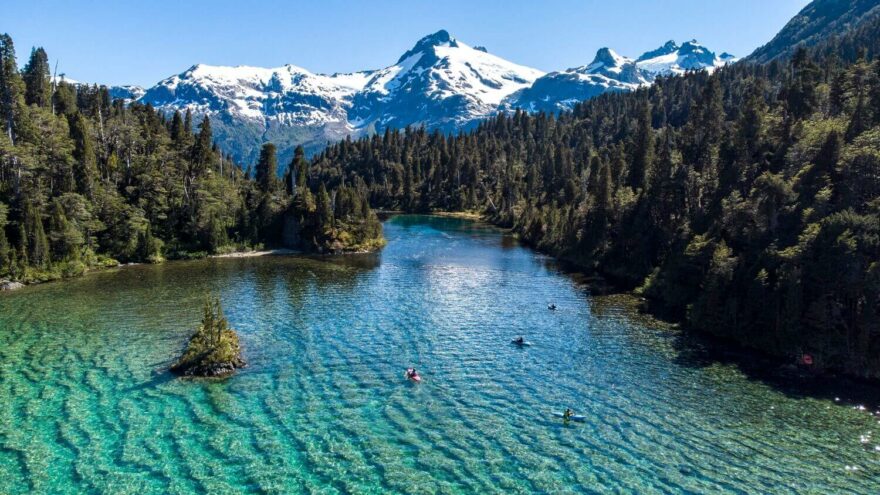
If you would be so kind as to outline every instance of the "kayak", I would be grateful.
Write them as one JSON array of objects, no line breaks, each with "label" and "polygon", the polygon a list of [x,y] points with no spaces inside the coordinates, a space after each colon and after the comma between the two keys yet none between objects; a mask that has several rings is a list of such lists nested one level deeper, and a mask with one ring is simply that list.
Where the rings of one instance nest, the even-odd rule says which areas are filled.
[{"label": "kayak", "polygon": [[[570,415],[569,420],[577,422],[586,422],[587,419],[586,416],[580,415]],[[565,419],[564,418],[564,413],[557,412],[553,412],[552,414],[557,417]]]},{"label": "kayak", "polygon": [[522,347],[532,346],[533,345],[532,343],[527,341],[522,342],[516,341],[518,340],[514,340],[511,342],[515,345]]},{"label": "kayak", "polygon": [[415,382],[420,382],[421,378],[419,374],[417,373],[413,373],[411,368],[406,371],[405,376],[407,378]]}]

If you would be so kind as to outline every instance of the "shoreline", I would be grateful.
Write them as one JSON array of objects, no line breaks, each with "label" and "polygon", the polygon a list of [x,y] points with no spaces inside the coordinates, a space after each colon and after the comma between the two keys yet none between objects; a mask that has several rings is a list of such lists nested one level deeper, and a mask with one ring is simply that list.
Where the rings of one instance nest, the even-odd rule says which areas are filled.
[{"label": "shoreline", "polygon": [[305,254],[300,251],[284,248],[279,248],[277,249],[244,251],[237,251],[228,253],[212,255],[208,256],[208,258],[215,258],[219,259],[228,258],[244,258],[268,256],[285,256],[303,254]]},{"label": "shoreline", "polygon": [[427,215],[447,218],[451,218],[475,221],[491,223],[486,215],[476,212],[465,212],[443,211],[434,211],[427,213]]}]

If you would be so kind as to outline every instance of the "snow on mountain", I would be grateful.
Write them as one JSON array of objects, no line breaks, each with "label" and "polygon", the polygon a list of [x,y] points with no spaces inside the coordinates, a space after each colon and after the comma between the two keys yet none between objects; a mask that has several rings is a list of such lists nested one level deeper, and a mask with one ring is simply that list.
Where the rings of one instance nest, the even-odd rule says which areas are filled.
[{"label": "snow on mountain", "polygon": [[165,79],[146,91],[139,101],[169,112],[190,110],[196,116],[210,115],[217,140],[226,151],[243,160],[254,161],[263,141],[273,141],[282,151],[282,160],[286,160],[296,145],[301,144],[314,149],[329,141],[334,141],[356,133],[356,129],[349,123],[348,114],[354,94],[364,87],[372,72],[343,73],[329,75],[317,74],[293,65],[274,68],[265,68],[245,66],[229,67],[198,64],[179,74]]},{"label": "snow on mountain", "polygon": [[109,92],[111,99],[122,99],[127,103],[138,99],[144,95],[146,91],[143,87],[135,85],[122,85],[118,86],[112,86],[108,87]]},{"label": "snow on mountain", "polygon": [[636,60],[636,65],[644,72],[655,77],[661,75],[682,74],[689,70],[705,70],[712,71],[735,60],[732,55],[725,53],[721,58],[695,40],[685,42],[680,47],[673,41],[669,41],[661,47],[657,49],[644,54]]},{"label": "snow on mountain", "polygon": [[286,164],[295,146],[301,144],[309,151],[318,150],[329,141],[381,131],[386,128],[419,125],[444,131],[457,131],[498,112],[521,108],[531,111],[555,112],[571,108],[577,102],[611,91],[631,91],[649,84],[658,76],[700,69],[712,70],[736,59],[727,54],[716,55],[695,41],[689,41],[680,46],[672,41],[635,59],[624,57],[608,48],[600,49],[591,64],[549,74],[505,60],[488,52],[484,47],[471,47],[442,30],[420,40],[391,66],[376,70],[351,73],[317,74],[291,64],[276,68],[211,66],[199,64],[161,81],[141,94],[136,91],[141,88],[117,89],[119,97],[134,98],[167,112],[191,110],[197,118],[209,114],[216,139],[221,148],[246,162],[254,162],[262,142],[271,141],[279,148],[282,168]]},{"label": "snow on mountain", "polygon": [[572,108],[578,102],[583,101],[607,92],[633,91],[641,86],[650,84],[650,80],[638,68],[633,60],[622,56],[608,48],[603,48],[598,51],[593,62],[588,65],[551,73],[536,80],[533,85],[513,94],[503,103],[502,108],[508,110],[520,108],[530,112],[556,112]]},{"label": "snow on mountain", "polygon": [[[136,85],[123,85],[119,86],[107,86],[108,91],[112,99],[121,99],[128,103],[138,99],[145,93],[145,89]],[[64,73],[57,76],[53,76],[52,80],[56,83],[64,82],[76,86],[92,86],[94,83],[86,83],[67,77]]]},{"label": "snow on mountain", "polygon": [[424,124],[430,127],[452,130],[495,113],[498,106],[505,97],[532,84],[544,72],[512,63],[489,53],[485,48],[480,49],[472,48],[442,30],[418,41],[412,49],[403,54],[395,65],[375,72],[360,93],[355,96],[351,117],[356,126],[377,128]]},{"label": "snow on mountain", "polygon": [[369,73],[322,75],[291,65],[275,68],[265,68],[244,66],[230,67],[198,64],[180,74],[167,78],[148,90],[140,100],[151,103],[158,108],[172,110],[189,110],[199,114],[222,112],[250,121],[279,120],[291,125],[320,125],[333,122],[346,122],[345,101],[363,86]]},{"label": "snow on mountain", "polygon": [[591,64],[548,74],[536,80],[533,85],[513,94],[503,102],[502,108],[508,111],[517,108],[532,112],[557,112],[571,109],[577,103],[607,92],[632,91],[651,84],[656,77],[684,73],[690,70],[713,70],[737,59],[726,52],[719,57],[693,39],[679,46],[675,41],[669,41],[657,49],[649,51],[634,60],[623,56],[608,48],[600,48]]}]

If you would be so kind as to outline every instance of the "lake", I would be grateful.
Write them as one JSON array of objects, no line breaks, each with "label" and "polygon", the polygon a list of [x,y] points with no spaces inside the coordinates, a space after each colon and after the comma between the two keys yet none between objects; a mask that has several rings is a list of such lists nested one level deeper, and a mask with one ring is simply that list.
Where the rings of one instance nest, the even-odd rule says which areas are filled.
[{"label": "lake", "polygon": [[[463,220],[400,215],[384,222],[388,246],[379,254],[331,258],[287,257],[216,259],[122,268],[0,295],[0,493],[865,493],[880,493],[880,418],[847,396],[795,393],[744,373],[738,366],[702,359],[678,330],[638,313],[631,296],[593,296],[547,258],[524,247],[497,229]],[[249,367],[223,381],[174,378],[167,370],[200,320],[203,298],[210,292],[220,297],[231,325],[238,330]],[[588,420],[566,425],[551,414],[569,406]],[[403,379],[404,369],[415,365],[424,379],[419,385]],[[510,344],[520,334],[534,345],[522,348]]]}]

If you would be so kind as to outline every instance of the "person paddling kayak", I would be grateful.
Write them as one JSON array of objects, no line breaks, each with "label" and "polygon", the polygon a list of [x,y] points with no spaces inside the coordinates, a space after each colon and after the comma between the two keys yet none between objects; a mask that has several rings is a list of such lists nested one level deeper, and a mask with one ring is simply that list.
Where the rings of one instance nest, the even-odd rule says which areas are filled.
[{"label": "person paddling kayak", "polygon": [[548,305],[548,309],[552,311],[557,309],[557,306],[554,304],[552,303]]},{"label": "person paddling kayak", "polygon": [[515,344],[519,345],[523,345],[527,342],[525,342],[524,337],[521,336],[519,337],[512,342]]},{"label": "person paddling kayak", "polygon": [[421,381],[421,377],[420,376],[415,368],[409,368],[405,373],[405,377],[411,380],[416,382],[420,382]]}]

